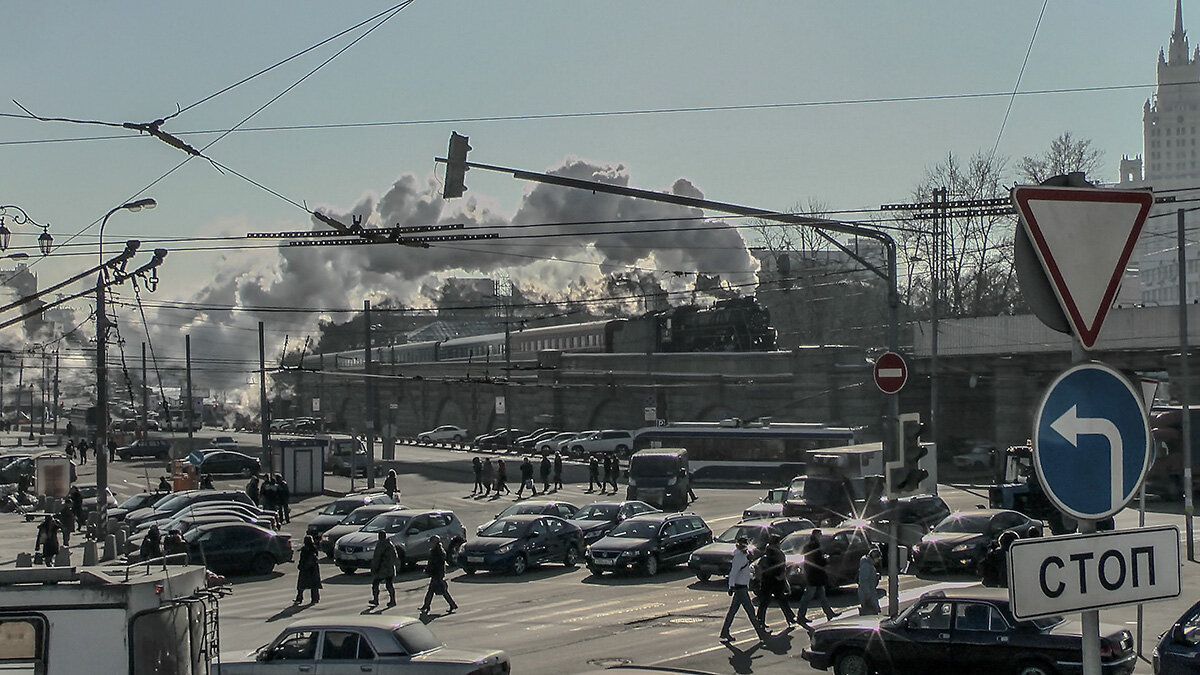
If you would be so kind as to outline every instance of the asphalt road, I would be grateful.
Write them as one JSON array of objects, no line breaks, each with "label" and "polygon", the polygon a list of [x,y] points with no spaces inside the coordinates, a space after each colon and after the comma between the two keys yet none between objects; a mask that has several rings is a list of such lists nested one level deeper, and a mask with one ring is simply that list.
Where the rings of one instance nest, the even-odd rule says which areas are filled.
[{"label": "asphalt road", "polygon": [[[511,656],[515,673],[570,673],[618,663],[669,665],[720,673],[780,673],[813,672],[799,656],[808,639],[803,631],[786,631],[779,610],[769,612],[775,636],[760,643],[742,616],[733,625],[737,643],[725,646],[716,641],[728,602],[723,579],[701,584],[684,568],[666,569],[654,577],[591,577],[585,568],[545,565],[519,577],[483,574],[468,577],[456,569],[449,576],[451,592],[462,609],[453,614],[438,613],[445,605],[435,598],[431,628],[450,645],[504,648]],[[244,653],[270,640],[292,619],[381,612],[416,615],[427,581],[420,571],[407,572],[398,579],[399,607],[370,609],[370,582],[366,575],[343,575],[327,560],[322,566],[324,588],[320,604],[292,607],[296,574],[294,565],[281,566],[272,575],[232,579],[234,593],[221,602],[222,653]],[[397,453],[403,504],[412,506],[451,508],[471,531],[513,501],[512,496],[496,500],[470,498],[469,454],[442,450],[403,447]],[[694,509],[717,532],[738,521],[741,510],[757,500],[763,488],[747,489],[699,489]],[[1200,581],[1200,566],[1184,563],[1184,597],[1146,606],[1144,650],[1148,657],[1158,633],[1195,600],[1193,590]],[[121,497],[155,484],[163,466],[154,460],[112,464],[111,483]],[[30,550],[34,527],[12,515],[0,515],[0,561],[11,564],[17,550]],[[971,583],[971,578],[919,578],[901,574],[901,601],[909,600],[938,585]],[[312,496],[293,506],[294,521],[284,528],[299,542],[311,514],[330,498]],[[941,492],[953,508],[969,510],[987,499],[977,493],[946,487]],[[553,497],[583,505],[594,499],[575,481]],[[834,607],[856,613],[857,598],[852,587],[831,595]],[[1130,608],[1103,613],[1102,620],[1134,628],[1135,612]],[[1167,509],[1150,513],[1147,524],[1172,523],[1183,529],[1181,516]],[[350,488],[346,478],[326,477],[326,488],[337,492]],[[1117,519],[1120,528],[1137,526],[1137,511],[1126,511]],[[94,463],[80,468],[82,482],[94,480]],[[809,615],[818,626],[823,620],[819,608],[810,608]],[[1142,662],[1137,672],[1150,673],[1149,663]],[[218,481],[218,485],[241,485],[240,480]]]}]

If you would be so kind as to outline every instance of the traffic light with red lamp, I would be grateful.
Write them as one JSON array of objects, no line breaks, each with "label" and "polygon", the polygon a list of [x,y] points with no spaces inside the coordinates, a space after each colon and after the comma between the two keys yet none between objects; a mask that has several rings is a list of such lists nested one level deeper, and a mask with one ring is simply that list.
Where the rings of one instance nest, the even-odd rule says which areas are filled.
[{"label": "traffic light with red lamp", "polygon": [[468,143],[468,137],[452,132],[447,153],[446,172],[442,198],[447,199],[461,197],[467,189],[464,183],[465,179],[465,173],[470,169],[466,165],[468,152],[472,149]]},{"label": "traffic light with red lamp", "polygon": [[929,475],[928,471],[920,467],[920,460],[928,454],[929,448],[921,443],[920,438],[927,427],[918,420],[904,420],[900,422],[899,437],[900,466],[889,468],[889,482],[894,493],[912,492],[918,489],[920,485]]}]

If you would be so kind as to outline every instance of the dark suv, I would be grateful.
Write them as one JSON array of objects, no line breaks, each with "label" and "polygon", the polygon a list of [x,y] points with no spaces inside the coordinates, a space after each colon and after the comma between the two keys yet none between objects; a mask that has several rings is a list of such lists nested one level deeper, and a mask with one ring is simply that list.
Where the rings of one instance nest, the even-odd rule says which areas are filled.
[{"label": "dark suv", "polygon": [[587,565],[592,574],[598,576],[607,571],[637,570],[648,576],[656,574],[660,567],[686,563],[692,552],[713,541],[712,531],[699,516],[689,513],[652,513],[631,517],[616,526],[608,535],[589,546],[586,553]]},{"label": "dark suv", "polygon": [[862,530],[869,541],[878,546],[885,546],[888,540],[891,520],[896,517],[899,527],[899,545],[909,548],[918,543],[924,535],[952,512],[942,497],[934,495],[910,495],[891,501],[885,498],[873,504],[862,518],[845,520],[839,527],[852,527]]},{"label": "dark suv", "polygon": [[141,439],[133,441],[130,445],[117,448],[116,453],[121,460],[128,460],[134,457],[152,457],[167,460],[171,459],[171,442],[166,439]]}]

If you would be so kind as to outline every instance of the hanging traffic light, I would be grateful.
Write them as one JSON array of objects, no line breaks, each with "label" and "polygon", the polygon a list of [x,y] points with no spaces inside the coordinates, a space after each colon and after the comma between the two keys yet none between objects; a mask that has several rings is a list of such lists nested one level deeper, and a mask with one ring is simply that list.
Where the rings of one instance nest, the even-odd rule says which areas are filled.
[{"label": "hanging traffic light", "polygon": [[468,143],[468,137],[452,132],[449,143],[446,166],[446,173],[443,191],[443,199],[460,198],[467,189],[464,183],[466,171],[470,170],[466,165],[468,152],[472,149]]}]

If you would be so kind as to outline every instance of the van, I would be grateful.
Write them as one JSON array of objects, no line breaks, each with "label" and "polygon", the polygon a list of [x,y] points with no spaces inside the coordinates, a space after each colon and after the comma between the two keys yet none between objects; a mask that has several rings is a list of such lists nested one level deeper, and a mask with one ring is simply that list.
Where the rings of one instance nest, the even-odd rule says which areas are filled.
[{"label": "van", "polygon": [[627,500],[639,500],[665,510],[682,510],[689,504],[688,496],[690,485],[690,475],[687,450],[682,448],[656,448],[638,451],[629,458]]}]

